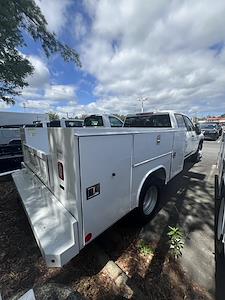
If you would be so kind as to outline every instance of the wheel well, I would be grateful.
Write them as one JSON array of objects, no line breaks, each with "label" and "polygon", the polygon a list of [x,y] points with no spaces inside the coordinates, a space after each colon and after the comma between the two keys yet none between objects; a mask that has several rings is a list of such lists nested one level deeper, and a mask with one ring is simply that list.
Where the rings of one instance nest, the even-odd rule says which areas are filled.
[{"label": "wheel well", "polygon": [[146,186],[150,185],[149,184],[153,179],[158,181],[160,186],[163,186],[165,184],[166,180],[166,173],[164,168],[159,168],[161,169],[158,169],[149,174],[142,184],[140,191],[138,194],[138,201],[139,201],[141,196],[142,196],[144,191],[145,191]]},{"label": "wheel well", "polygon": [[203,146],[203,140],[200,140],[199,143],[199,149],[201,150]]}]

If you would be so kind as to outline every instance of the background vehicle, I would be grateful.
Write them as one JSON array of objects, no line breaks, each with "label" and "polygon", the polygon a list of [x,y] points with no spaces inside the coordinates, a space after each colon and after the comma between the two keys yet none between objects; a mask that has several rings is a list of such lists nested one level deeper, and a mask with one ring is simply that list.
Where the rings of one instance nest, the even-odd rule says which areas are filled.
[{"label": "background vehicle", "polygon": [[65,127],[63,128],[68,127],[83,127],[84,122],[83,120],[75,119],[62,119],[58,120],[54,120],[50,121],[48,126],[46,127]]},{"label": "background vehicle", "polygon": [[204,135],[204,138],[207,139],[212,140],[216,140],[218,139],[220,134],[219,135],[219,130],[217,125],[216,124],[206,123],[201,123],[200,126],[201,130]]},{"label": "background vehicle", "polygon": [[218,122],[210,122],[210,124],[216,125],[218,132],[219,130],[219,134],[221,137],[222,133],[223,130],[222,127]]},{"label": "background vehicle", "polygon": [[48,122],[48,114],[21,113],[11,112],[0,112],[0,168],[0,172],[9,171],[19,167],[21,162],[23,158],[20,134],[20,130],[23,126],[27,126],[31,123],[33,127],[36,121],[39,125],[39,122]]},{"label": "background vehicle", "polygon": [[154,112],[133,114],[127,116],[124,122],[124,127],[139,127],[146,128],[144,127],[157,128],[171,128],[175,129],[182,128],[186,131],[185,158],[193,154],[194,159],[198,158],[200,152],[202,148],[204,138],[198,126],[193,124],[189,117],[183,114],[176,112],[170,111],[168,112]]},{"label": "background vehicle", "polygon": [[33,124],[33,122],[37,121],[41,122],[50,120],[49,119],[48,114],[44,114],[28,113],[7,112],[0,112],[0,127],[5,128],[17,128],[21,127],[26,124]]},{"label": "background vehicle", "polygon": [[91,115],[85,118],[84,121],[84,126],[87,127],[122,127],[123,125],[123,121],[118,118],[117,116],[105,114],[99,115],[101,114],[94,114],[96,115]]}]

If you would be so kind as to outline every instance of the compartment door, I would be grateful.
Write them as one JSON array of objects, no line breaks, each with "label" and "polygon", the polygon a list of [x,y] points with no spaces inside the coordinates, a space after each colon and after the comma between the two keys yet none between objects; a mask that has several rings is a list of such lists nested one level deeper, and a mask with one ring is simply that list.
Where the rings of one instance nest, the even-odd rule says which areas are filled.
[{"label": "compartment door", "polygon": [[130,211],[130,192],[131,170],[132,135],[112,135],[110,136],[96,136],[80,137],[79,145],[80,155],[81,188],[84,231],[84,236],[91,232],[93,238],[109,227],[128,212]]}]

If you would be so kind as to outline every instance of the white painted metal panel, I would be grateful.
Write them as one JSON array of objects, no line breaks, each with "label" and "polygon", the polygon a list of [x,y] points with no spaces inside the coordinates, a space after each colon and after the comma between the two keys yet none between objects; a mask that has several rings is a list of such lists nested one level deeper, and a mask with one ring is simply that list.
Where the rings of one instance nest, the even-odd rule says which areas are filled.
[{"label": "white painted metal panel", "polygon": [[134,165],[159,156],[163,155],[168,152],[172,151],[173,141],[173,131],[168,131],[154,132],[155,131],[147,133],[139,134],[135,134],[134,137],[134,159],[133,161]]},{"label": "white painted metal panel", "polygon": [[173,149],[172,161],[171,174],[171,178],[175,176],[180,172],[183,170],[184,163],[185,149],[186,131],[181,130],[179,131],[174,132]]},{"label": "white painted metal panel", "polygon": [[27,215],[37,242],[48,266],[51,267],[61,267],[79,253],[79,245],[78,236],[77,221],[63,206],[34,174],[26,169],[17,172],[12,175],[22,201],[25,211]]},{"label": "white painted metal panel", "polygon": [[33,148],[35,148],[44,152],[47,153],[49,152],[49,146],[47,126],[46,128],[38,128],[32,127],[30,128],[26,128],[22,129],[24,130],[23,136],[24,135],[23,139],[25,139],[25,143],[29,146]]},{"label": "white painted metal panel", "polygon": [[[84,228],[84,236],[89,233],[92,233],[93,238],[94,238],[114,223],[128,212],[130,211],[130,185],[131,165],[132,135],[119,135],[115,136],[111,136],[79,137],[80,158],[81,174],[82,207]],[[97,195],[87,200],[87,188],[98,184],[100,184],[100,193]]]},{"label": "white painted metal panel", "polygon": [[49,187],[51,186],[51,181],[49,171],[49,166],[50,162],[49,159],[49,155],[42,151],[31,147],[25,144],[23,146],[24,162],[41,180],[42,181]]},{"label": "white painted metal panel", "polygon": [[[78,144],[77,137],[75,137],[72,129],[68,128],[49,128],[49,140],[51,157],[52,179],[52,190],[54,194],[57,198],[68,211],[79,221],[79,225],[82,226],[82,222],[80,219],[81,202],[80,197],[80,186],[79,163],[79,159]],[[59,176],[58,167],[58,163],[61,163],[63,167],[64,178],[62,180]]]},{"label": "white painted metal panel", "polygon": [[166,183],[170,178],[170,174],[171,162],[173,147],[173,141],[174,131],[166,131],[159,133],[155,132],[151,132],[138,135],[134,134],[134,142],[133,157],[134,155],[133,164],[132,185],[131,204],[133,209],[138,206],[139,198],[139,194],[142,186],[144,182],[149,175],[156,170],[160,168],[164,169],[166,173]]}]

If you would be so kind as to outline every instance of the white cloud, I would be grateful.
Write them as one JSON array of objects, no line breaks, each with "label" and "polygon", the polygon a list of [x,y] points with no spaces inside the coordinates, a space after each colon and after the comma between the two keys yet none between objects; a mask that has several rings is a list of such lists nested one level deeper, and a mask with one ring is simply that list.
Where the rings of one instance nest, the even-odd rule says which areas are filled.
[{"label": "white cloud", "polygon": [[70,101],[74,99],[75,99],[76,95],[75,94],[76,91],[75,86],[71,85],[51,85],[45,89],[45,98],[53,100],[58,100],[56,101],[63,100]]},{"label": "white cloud", "polygon": [[41,8],[41,10],[47,21],[49,30],[56,33],[56,34],[60,33],[60,32],[65,25],[67,21],[67,11],[72,2],[71,0],[53,0],[55,1],[49,0],[35,0],[36,4]]},{"label": "white cloud", "polygon": [[45,63],[40,57],[34,56],[28,56],[29,59],[34,67],[34,73],[26,79],[30,85],[22,90],[22,95],[19,99],[19,106],[22,107],[26,106],[27,109],[36,109],[40,111],[48,111],[55,108],[62,100],[65,106],[65,103],[73,103],[73,106],[76,102],[76,88],[74,85],[60,84],[51,83],[50,73],[48,67]]},{"label": "white cloud", "polygon": [[[95,93],[99,100],[90,107],[94,110],[120,112],[133,112],[138,110],[141,104],[137,102],[137,96],[149,96],[149,101],[145,103],[146,110],[161,109],[175,109],[190,112],[207,113],[211,111],[219,112],[224,110],[225,82],[225,50],[219,53],[216,44],[225,42],[224,20],[225,10],[225,2],[221,0],[215,3],[209,0],[203,1],[180,1],[176,0],[172,1],[163,0],[153,1],[124,0],[106,1],[102,0],[93,2],[85,0],[84,6],[92,21],[90,26],[81,45],[81,57],[84,69],[96,77],[97,83]],[[89,111],[90,105],[78,108]]]},{"label": "white cloud", "polygon": [[22,103],[19,104],[20,107],[30,108],[39,109],[37,110],[42,110],[46,111],[45,110],[49,111],[52,106],[50,105],[54,104],[50,102],[42,99],[40,100],[27,100]]},{"label": "white cloud", "polygon": [[30,61],[34,68],[34,73],[28,77],[27,82],[28,80],[29,86],[31,86],[33,88],[38,88],[42,87],[46,84],[48,83],[50,75],[49,72],[47,65],[37,56],[29,55],[31,56],[28,56],[29,61]]},{"label": "white cloud", "polygon": [[75,34],[77,39],[81,39],[87,32],[87,27],[85,23],[85,21],[81,14],[79,13],[78,12],[75,16],[75,22],[74,20],[75,26]]},{"label": "white cloud", "polygon": [[8,109],[12,106],[11,105],[7,105],[7,103],[2,101],[0,101],[0,109]]}]

